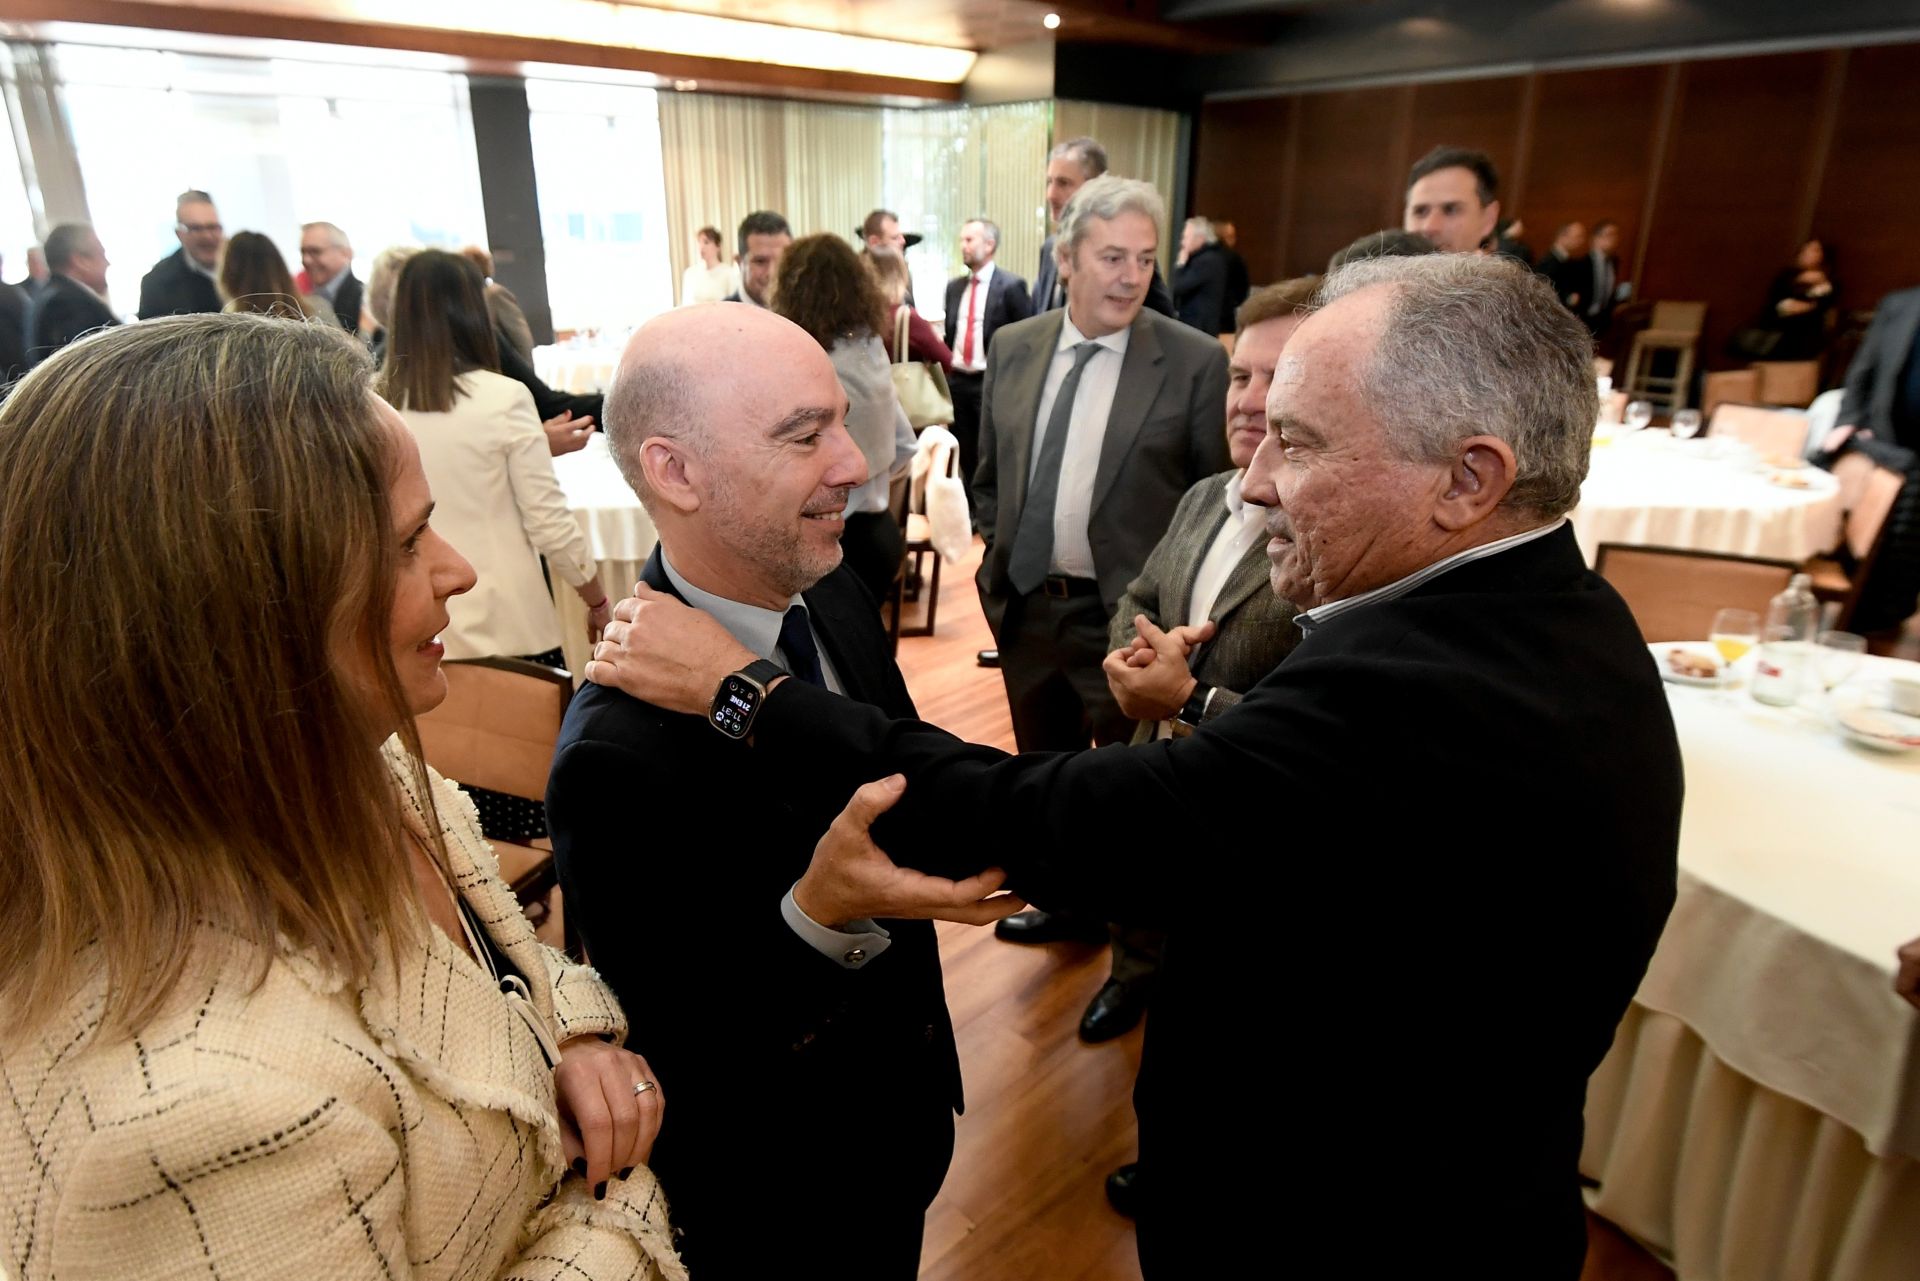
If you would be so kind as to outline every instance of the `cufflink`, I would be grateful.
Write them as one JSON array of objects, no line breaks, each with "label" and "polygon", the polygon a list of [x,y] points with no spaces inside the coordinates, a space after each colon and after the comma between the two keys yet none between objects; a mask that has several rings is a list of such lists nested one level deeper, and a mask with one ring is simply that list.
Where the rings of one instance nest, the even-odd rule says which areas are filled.
[{"label": "cufflink", "polygon": [[843,959],[848,965],[860,965],[867,957],[866,951],[860,948],[854,948],[845,953]]}]

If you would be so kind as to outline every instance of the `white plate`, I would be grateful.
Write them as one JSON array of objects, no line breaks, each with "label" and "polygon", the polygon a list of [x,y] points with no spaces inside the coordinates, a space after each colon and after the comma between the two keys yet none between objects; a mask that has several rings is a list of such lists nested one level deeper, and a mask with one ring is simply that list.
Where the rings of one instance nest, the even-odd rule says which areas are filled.
[{"label": "white plate", "polygon": [[[1711,646],[1679,644],[1660,647],[1654,656],[1662,678],[1673,684],[1702,688],[1723,688],[1729,684],[1729,665]],[[1690,654],[1712,657],[1720,666],[1719,675],[1711,678],[1686,675],[1677,672],[1669,665],[1667,654],[1674,649],[1683,650]]]},{"label": "white plate", "polygon": [[1846,710],[1837,717],[1838,724],[1847,738],[1865,747],[1883,752],[1902,753],[1920,748],[1920,718],[1877,707],[1860,707]]}]

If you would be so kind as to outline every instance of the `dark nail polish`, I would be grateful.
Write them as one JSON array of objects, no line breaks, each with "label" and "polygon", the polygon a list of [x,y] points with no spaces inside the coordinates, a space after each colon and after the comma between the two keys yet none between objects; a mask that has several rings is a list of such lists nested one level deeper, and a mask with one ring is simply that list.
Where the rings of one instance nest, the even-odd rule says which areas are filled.
[{"label": "dark nail polish", "polygon": [[630,1178],[635,1167],[630,1166],[621,1170],[618,1177],[623,1180]]},{"label": "dark nail polish", "polygon": [[572,1162],[571,1167],[574,1173],[584,1178],[587,1173],[588,1168],[588,1164],[584,1158],[577,1158]]},{"label": "dark nail polish", "polygon": [[594,1196],[596,1200],[604,1200],[608,1184],[604,1181],[596,1185],[594,1192]]}]

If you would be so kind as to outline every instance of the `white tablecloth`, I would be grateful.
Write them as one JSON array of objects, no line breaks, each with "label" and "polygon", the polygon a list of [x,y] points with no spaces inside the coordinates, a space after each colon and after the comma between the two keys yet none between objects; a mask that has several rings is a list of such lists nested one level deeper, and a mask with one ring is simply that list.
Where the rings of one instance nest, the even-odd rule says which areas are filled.
[{"label": "white tablecloth", "polygon": [[[596,431],[585,448],[553,460],[555,473],[596,560],[598,579],[615,600],[628,594],[657,541],[653,523],[613,461],[605,437]],[[576,592],[555,579],[554,602],[562,623],[563,649],[569,669],[579,680],[589,655],[585,608]]]},{"label": "white tablecloth", "polygon": [[532,352],[535,371],[541,380],[556,390],[572,394],[587,394],[605,391],[610,385],[621,354],[621,348],[601,345],[574,347],[570,343],[535,347]]},{"label": "white tablecloth", "polygon": [[[1590,1198],[1596,1210],[1669,1256],[1687,1281],[1863,1281],[1920,1276],[1920,1017],[1891,992],[1895,947],[1920,933],[1920,754],[1886,756],[1846,743],[1826,722],[1814,699],[1790,711],[1762,706],[1742,687],[1728,692],[1668,686],[1687,774],[1677,906],[1614,1047],[1590,1084],[1583,1168],[1602,1185]],[[1872,690],[1903,664],[1871,657],[1841,695]]]},{"label": "white tablecloth", "polygon": [[1600,543],[1610,542],[1728,553],[1798,562],[1833,549],[1840,539],[1842,513],[1837,483],[1829,473],[1809,467],[1795,473],[1810,482],[1808,490],[1785,488],[1771,482],[1772,469],[1756,468],[1749,455],[1713,457],[1723,446],[1710,440],[1676,441],[1659,431],[1596,437],[1589,474],[1570,522],[1590,564]]}]

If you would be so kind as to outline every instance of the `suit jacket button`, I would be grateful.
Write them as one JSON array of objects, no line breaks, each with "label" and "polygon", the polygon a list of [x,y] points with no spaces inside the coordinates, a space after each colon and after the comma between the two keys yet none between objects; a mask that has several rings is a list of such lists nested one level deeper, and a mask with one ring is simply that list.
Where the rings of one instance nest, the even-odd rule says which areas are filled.
[{"label": "suit jacket button", "polygon": [[858,965],[866,959],[865,949],[855,948],[846,952],[843,958],[848,965]]}]

